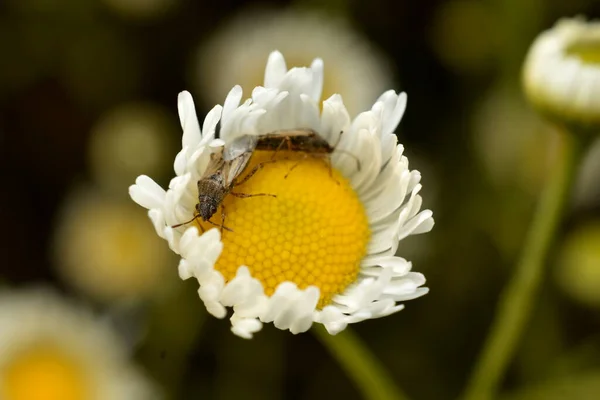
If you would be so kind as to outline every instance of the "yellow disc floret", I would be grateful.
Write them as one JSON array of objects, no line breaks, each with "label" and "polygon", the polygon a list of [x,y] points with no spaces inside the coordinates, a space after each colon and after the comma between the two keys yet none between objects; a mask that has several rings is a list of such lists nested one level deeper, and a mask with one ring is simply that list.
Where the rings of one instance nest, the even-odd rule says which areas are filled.
[{"label": "yellow disc floret", "polygon": [[1,399],[16,400],[82,400],[89,399],[93,391],[87,378],[77,362],[68,354],[54,346],[44,345],[37,345],[14,355],[13,359],[0,369],[1,380],[0,395]]},{"label": "yellow disc floret", "polygon": [[[225,221],[223,235],[224,248],[215,268],[221,272],[227,281],[232,280],[240,266],[247,265],[253,277],[261,281],[267,295],[271,295],[281,282],[290,281],[302,289],[312,285],[320,289],[319,309],[330,303],[333,296],[343,292],[357,277],[362,259],[365,255],[370,235],[367,216],[360,200],[345,178],[330,166],[329,158],[296,152],[277,152],[275,162],[264,163],[261,169],[244,183],[233,188],[232,192],[251,195],[260,194],[276,195],[240,198],[230,194],[225,198]],[[273,159],[273,152],[256,151],[244,173],[248,173],[255,165]],[[213,217],[211,221],[221,225],[221,209]],[[212,225],[204,223],[202,228],[211,229]]]},{"label": "yellow disc floret", "polygon": [[578,58],[586,64],[595,65],[600,65],[600,43],[596,40],[591,40],[587,41],[583,40],[582,41],[574,43],[566,48],[566,53],[570,55]]}]

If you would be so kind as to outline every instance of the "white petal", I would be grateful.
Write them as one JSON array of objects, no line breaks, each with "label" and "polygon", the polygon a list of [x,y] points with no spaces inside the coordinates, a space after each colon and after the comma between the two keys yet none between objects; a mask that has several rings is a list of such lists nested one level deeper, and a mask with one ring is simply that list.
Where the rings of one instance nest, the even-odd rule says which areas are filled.
[{"label": "white petal", "polygon": [[164,234],[164,230],[166,225],[164,215],[162,211],[158,209],[152,209],[148,211],[149,218],[150,218],[154,226],[158,236],[166,239],[166,236]]},{"label": "white petal", "polygon": [[254,333],[259,332],[262,328],[262,323],[255,318],[237,318],[234,315],[231,319],[232,326],[231,329],[234,334],[243,338],[247,339],[251,339]]},{"label": "white petal", "polygon": [[227,96],[223,107],[222,114],[222,120],[226,120],[231,117],[231,115],[239,105],[243,94],[242,86],[236,85],[230,91]]},{"label": "white petal", "polygon": [[431,217],[432,213],[430,210],[424,210],[408,221],[401,229],[398,233],[398,240],[400,240],[411,234],[417,234],[430,231],[434,224],[434,219]]},{"label": "white petal", "polygon": [[274,88],[279,86],[285,75],[287,71],[287,67],[283,55],[278,51],[273,51],[269,56],[265,72],[264,86],[267,88]]},{"label": "white petal", "polygon": [[299,115],[300,121],[302,121],[300,126],[317,130],[321,124],[319,115],[320,111],[317,102],[313,100],[310,96],[304,94],[300,95],[303,106],[299,111]]},{"label": "white petal", "polygon": [[200,143],[201,137],[201,133],[192,96],[188,91],[182,91],[178,97],[178,108],[181,126],[183,130],[182,143],[183,147],[187,146],[192,147]]},{"label": "white petal", "polygon": [[343,314],[338,307],[332,306],[326,306],[320,312],[316,312],[315,321],[322,323],[326,329],[331,335],[335,335],[343,330],[347,327],[348,323],[348,319],[347,315]]},{"label": "white petal", "polygon": [[219,105],[216,105],[210,110],[205,119],[203,124],[202,131],[202,140],[200,144],[204,144],[205,145],[214,139],[215,135],[216,127],[221,118],[223,107]]},{"label": "white petal", "polygon": [[324,68],[323,59],[317,58],[311,63],[311,68],[313,75],[312,85],[312,89],[309,94],[315,103],[319,102],[321,97],[323,86],[323,80]]},{"label": "white petal", "polygon": [[189,151],[189,147],[185,146],[184,146],[181,151],[177,154],[174,163],[174,170],[177,176],[182,175],[186,173],[186,168],[188,163],[187,156]]},{"label": "white petal", "polygon": [[324,139],[328,141],[332,146],[337,146],[341,135],[348,130],[350,125],[350,117],[343,103],[342,98],[340,95],[335,94],[323,102],[323,109],[321,117],[321,125],[318,131]]},{"label": "white petal", "polygon": [[217,318],[224,318],[226,315],[226,309],[219,301],[223,289],[225,285],[223,276],[220,273],[216,272],[209,277],[209,278],[202,281],[198,292],[201,299],[207,308],[207,311]]},{"label": "white petal", "polygon": [[297,302],[295,308],[296,315],[289,328],[291,333],[296,334],[308,331],[312,325],[313,321],[313,314],[318,303],[320,295],[319,289],[313,286],[311,286],[304,290]]},{"label": "white petal", "polygon": [[383,101],[384,107],[382,118],[383,122],[381,134],[384,135],[388,135],[393,133],[398,125],[406,109],[407,101],[407,97],[406,93],[401,93],[397,96],[394,91],[389,91],[383,94],[378,101]]},{"label": "white petal", "polygon": [[394,256],[392,257],[378,257],[374,256],[372,257],[367,257],[363,260],[362,265],[365,266],[379,266],[383,268],[388,268],[392,269],[394,276],[400,276],[405,274],[410,271],[411,267],[411,263],[403,258]]},{"label": "white petal", "polygon": [[129,187],[129,193],[131,197],[135,202],[148,209],[159,208],[163,206],[165,199],[166,192],[155,182],[147,176],[141,175],[136,180],[136,184]]}]

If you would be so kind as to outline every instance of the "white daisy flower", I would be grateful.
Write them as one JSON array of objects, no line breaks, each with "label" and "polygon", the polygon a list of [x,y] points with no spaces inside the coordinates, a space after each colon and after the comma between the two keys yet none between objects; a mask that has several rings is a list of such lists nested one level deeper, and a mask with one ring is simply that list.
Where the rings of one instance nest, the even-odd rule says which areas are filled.
[{"label": "white daisy flower", "polygon": [[598,62],[600,55],[597,50],[600,43],[600,22],[587,22],[582,19],[562,19],[552,28],[540,34],[531,47],[526,59],[523,72],[523,80],[526,93],[532,103],[549,115],[564,122],[573,123],[583,126],[597,126],[600,121],[600,68]]},{"label": "white daisy flower", "polygon": [[123,345],[107,325],[96,320],[89,313],[70,304],[48,291],[38,289],[25,291],[3,291],[0,295],[0,398],[8,400],[42,399],[53,400],[73,400],[78,399],[101,400],[146,400],[160,398],[155,389],[129,362],[127,352]]},{"label": "white daisy flower", "polygon": [[[172,250],[181,255],[179,274],[182,279],[195,278],[200,284],[199,295],[210,313],[219,318],[226,317],[226,307],[233,307],[232,331],[247,339],[265,323],[273,322],[276,327],[296,333],[307,331],[314,322],[322,323],[333,335],[352,323],[388,315],[403,309],[401,302],[427,294],[424,275],[411,271],[411,263],[395,254],[399,241],[408,235],[426,232],[433,227],[432,211],[421,211],[420,173],[408,168],[408,162],[393,132],[405,111],[406,95],[388,91],[370,109],[351,120],[340,95],[334,95],[319,105],[323,81],[323,62],[316,58],[310,68],[287,68],[281,52],[270,54],[265,74],[265,86],[255,88],[251,98],[242,103],[242,89],[234,86],[222,106],[215,106],[206,117],[201,131],[190,93],[182,92],[179,98],[179,111],[183,130],[182,149],[175,160],[175,176],[166,192],[147,176],[140,176],[130,188],[130,195],[137,203],[147,208],[158,235],[167,240]],[[284,129],[306,128],[316,131],[336,149],[331,156],[331,170],[323,159],[299,155],[299,161],[290,155],[267,164],[243,184],[234,187],[234,193],[270,193],[278,197],[262,196],[251,198],[225,197],[224,204],[226,209],[223,234],[212,225],[196,222],[176,228],[171,227],[192,219],[198,198],[197,182],[205,171],[212,148],[223,142],[214,140],[216,125],[221,122],[220,136],[227,144],[240,135],[257,135]],[[255,152],[246,171],[273,156],[273,152]],[[212,217],[215,224],[221,225],[221,212]]]},{"label": "white daisy flower", "polygon": [[155,294],[166,287],[165,278],[169,276],[169,265],[173,260],[171,252],[164,246],[156,235],[147,229],[147,220],[142,210],[124,199],[117,199],[90,188],[78,188],[67,198],[60,216],[54,238],[54,257],[58,272],[65,282],[96,301],[110,303],[126,301],[135,301]]},{"label": "white daisy flower", "polygon": [[315,54],[324,54],[326,80],[323,85],[324,99],[335,93],[345,93],[345,107],[353,115],[370,107],[382,92],[393,85],[394,79],[392,67],[383,53],[372,43],[346,21],[330,15],[296,10],[250,10],[246,9],[223,25],[208,41],[201,46],[190,69],[191,82],[210,104],[220,103],[234,84],[238,84],[247,92],[260,85],[264,76],[264,61],[274,48],[284,53],[290,65],[309,65]]}]

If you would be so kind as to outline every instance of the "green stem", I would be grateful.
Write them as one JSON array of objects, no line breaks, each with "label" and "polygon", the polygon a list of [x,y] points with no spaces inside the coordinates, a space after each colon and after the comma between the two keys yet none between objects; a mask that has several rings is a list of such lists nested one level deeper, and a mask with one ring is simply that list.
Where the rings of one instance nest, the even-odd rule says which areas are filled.
[{"label": "green stem", "polygon": [[409,398],[403,394],[395,384],[392,378],[377,359],[361,341],[348,327],[342,332],[334,336],[330,335],[322,326],[314,326],[312,331],[328,350],[355,383],[366,399],[377,400],[405,400]]},{"label": "green stem", "polygon": [[464,396],[464,400],[490,400],[496,392],[509,362],[513,356],[520,337],[531,312],[537,292],[543,277],[544,270],[543,266],[546,256],[566,208],[569,195],[574,179],[576,170],[583,152],[584,142],[578,135],[561,131],[562,141],[561,150],[555,164],[555,168],[541,197],[525,242],[521,259],[516,268],[514,275],[502,293],[491,329]]}]

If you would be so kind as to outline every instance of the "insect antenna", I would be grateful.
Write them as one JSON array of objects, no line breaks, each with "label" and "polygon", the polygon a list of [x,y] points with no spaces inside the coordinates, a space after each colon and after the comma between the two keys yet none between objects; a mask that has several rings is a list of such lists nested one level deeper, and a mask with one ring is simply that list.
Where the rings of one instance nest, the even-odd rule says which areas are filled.
[{"label": "insect antenna", "polygon": [[194,221],[200,216],[200,214],[196,214],[193,218],[188,221],[174,225],[171,226],[171,228],[176,228],[185,225]]},{"label": "insect antenna", "polygon": [[357,164],[357,170],[360,171],[361,169],[361,164],[359,158],[354,154],[342,149],[337,149],[337,147],[341,141],[344,132],[343,129],[340,133],[336,142],[332,147],[333,148],[335,152],[339,152],[343,154],[345,154],[355,159],[355,160]]},{"label": "insect antenna", "polygon": [[336,148],[335,147],[334,152],[339,152],[348,156],[352,157],[356,162],[357,166],[357,170],[360,171],[361,169],[361,163],[358,157],[354,154],[345,150]]},{"label": "insect antenna", "polygon": [[[200,214],[197,214],[191,219],[185,222],[170,226],[172,227],[170,228],[176,228],[185,225],[194,221],[200,217]],[[208,220],[209,223],[220,228],[228,231],[233,232],[233,230],[221,224],[222,225],[213,222],[213,221]],[[203,229],[201,225],[200,227],[203,233],[204,231],[204,227]]]}]

